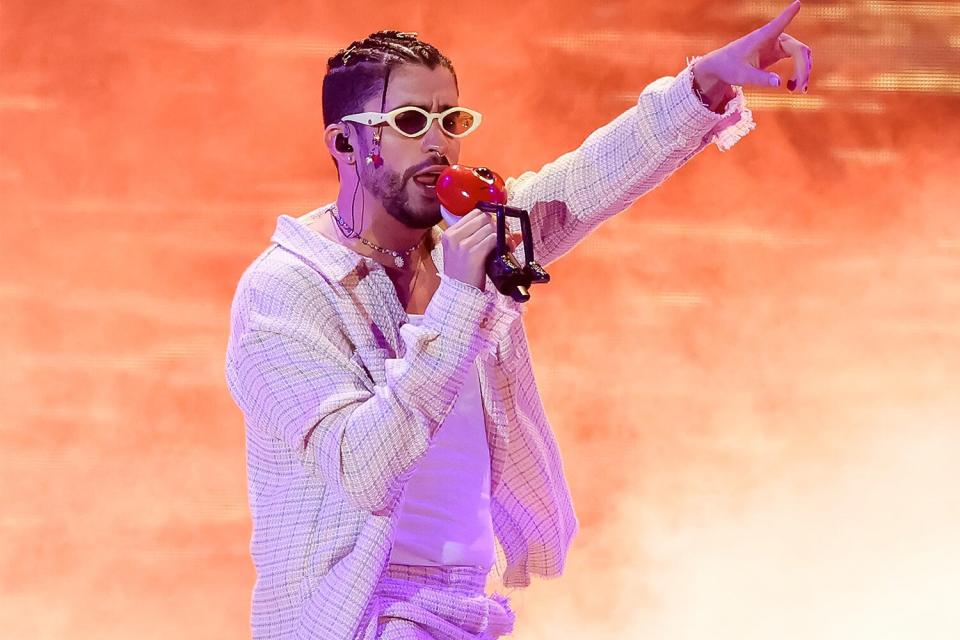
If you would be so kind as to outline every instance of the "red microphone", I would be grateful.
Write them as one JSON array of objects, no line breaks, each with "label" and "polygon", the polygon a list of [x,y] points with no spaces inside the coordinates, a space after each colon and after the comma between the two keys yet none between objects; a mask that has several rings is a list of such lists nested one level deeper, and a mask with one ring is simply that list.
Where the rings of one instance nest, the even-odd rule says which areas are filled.
[{"label": "red microphone", "polygon": [[485,167],[474,168],[460,165],[452,165],[443,170],[436,183],[436,194],[447,214],[460,217],[475,209],[480,201],[495,204],[506,204],[507,198],[504,181],[499,175]]},{"label": "red microphone", "polygon": [[[526,302],[530,297],[528,289],[531,284],[549,283],[550,277],[534,260],[533,238],[527,211],[506,205],[507,197],[504,180],[488,168],[453,165],[446,168],[440,175],[436,183],[436,194],[441,204],[441,213],[449,225],[455,224],[460,217],[475,209],[497,214],[497,247],[487,259],[487,273],[500,293],[510,296],[518,302]],[[524,251],[525,264],[521,266],[508,249],[506,237],[506,216],[520,219]]]}]

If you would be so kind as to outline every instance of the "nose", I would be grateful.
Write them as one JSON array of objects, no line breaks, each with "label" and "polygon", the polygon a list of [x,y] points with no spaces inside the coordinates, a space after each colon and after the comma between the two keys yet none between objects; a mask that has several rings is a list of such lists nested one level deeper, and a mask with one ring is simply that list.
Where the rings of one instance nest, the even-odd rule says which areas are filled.
[{"label": "nose", "polygon": [[451,140],[442,130],[439,120],[434,120],[422,139],[422,146],[425,152],[430,153],[432,152],[445,157],[449,155],[448,153]]}]

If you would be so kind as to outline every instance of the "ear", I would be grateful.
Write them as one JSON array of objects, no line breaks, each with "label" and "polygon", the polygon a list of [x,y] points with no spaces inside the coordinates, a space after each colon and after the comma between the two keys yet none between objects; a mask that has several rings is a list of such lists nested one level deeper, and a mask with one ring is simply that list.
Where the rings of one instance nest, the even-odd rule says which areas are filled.
[{"label": "ear", "polygon": [[[350,128],[344,122],[339,122],[327,126],[324,132],[324,142],[329,152],[334,158],[337,164],[354,164],[356,155],[354,148],[356,143],[356,136],[352,135]],[[342,137],[338,144],[338,139]]]}]

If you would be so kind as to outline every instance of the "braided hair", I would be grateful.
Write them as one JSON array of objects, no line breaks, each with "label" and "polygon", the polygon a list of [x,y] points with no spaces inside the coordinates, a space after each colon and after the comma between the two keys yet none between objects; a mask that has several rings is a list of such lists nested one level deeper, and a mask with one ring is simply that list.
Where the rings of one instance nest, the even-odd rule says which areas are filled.
[{"label": "braided hair", "polygon": [[355,41],[329,58],[322,89],[324,127],[337,122],[344,116],[361,111],[364,104],[379,93],[385,99],[387,83],[391,69],[403,63],[419,64],[431,69],[441,65],[451,71],[456,85],[456,75],[452,63],[432,45],[419,40],[416,33],[391,30],[382,30],[374,33],[361,40]]}]

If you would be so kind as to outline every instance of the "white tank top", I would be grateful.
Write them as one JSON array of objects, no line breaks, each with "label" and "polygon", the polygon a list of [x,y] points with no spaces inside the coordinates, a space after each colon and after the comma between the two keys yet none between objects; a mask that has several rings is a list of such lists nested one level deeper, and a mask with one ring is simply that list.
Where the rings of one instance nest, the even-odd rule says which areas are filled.
[{"label": "white tank top", "polygon": [[[485,430],[478,371],[475,364],[450,412],[436,433],[430,447],[409,479],[400,508],[395,539],[390,558],[392,564],[439,566],[474,566],[489,570],[495,562],[494,535],[490,511],[490,456]],[[409,315],[410,322],[417,325],[422,321],[422,315]]]}]

